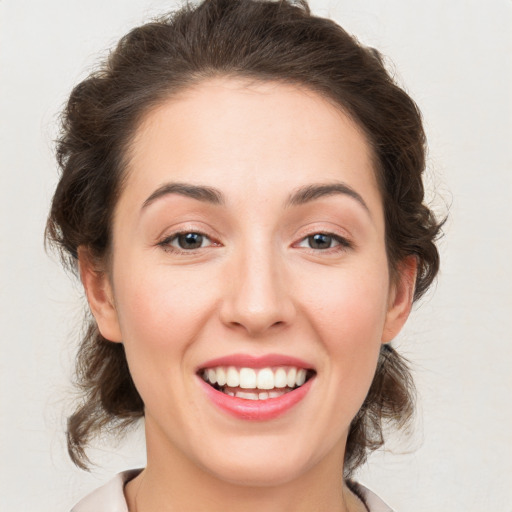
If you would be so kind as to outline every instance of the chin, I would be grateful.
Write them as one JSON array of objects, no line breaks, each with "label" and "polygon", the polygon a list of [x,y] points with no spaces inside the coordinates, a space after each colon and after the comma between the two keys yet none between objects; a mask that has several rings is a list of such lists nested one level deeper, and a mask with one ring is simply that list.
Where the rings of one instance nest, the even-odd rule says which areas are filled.
[{"label": "chin", "polygon": [[246,487],[268,487],[286,484],[299,478],[310,470],[321,458],[321,454],[309,453],[304,443],[299,443],[295,446],[301,449],[296,451],[288,442],[288,446],[281,441],[272,443],[255,443],[250,446],[229,447],[223,454],[222,458],[213,456],[209,456],[199,463],[203,469],[220,481]]},{"label": "chin", "polygon": [[240,461],[236,463],[232,462],[225,466],[217,468],[209,468],[210,473],[218,479],[232,485],[236,485],[244,487],[268,487],[284,485],[298,478],[308,468],[300,468],[295,465],[285,462],[279,462],[267,459],[255,462],[250,460]]}]

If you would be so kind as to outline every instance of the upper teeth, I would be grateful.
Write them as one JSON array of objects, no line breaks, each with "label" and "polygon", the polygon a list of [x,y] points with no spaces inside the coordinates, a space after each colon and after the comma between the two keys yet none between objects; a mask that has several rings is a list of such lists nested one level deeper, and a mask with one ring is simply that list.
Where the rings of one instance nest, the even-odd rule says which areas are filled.
[{"label": "upper teeth", "polygon": [[257,389],[270,390],[276,388],[280,388],[300,386],[306,381],[306,370],[302,368],[290,367],[278,367],[274,369],[269,367],[258,369],[244,367],[238,368],[231,366],[229,367],[222,367],[210,368],[204,371],[203,378],[211,384],[218,384],[219,386],[238,387],[246,389]]}]

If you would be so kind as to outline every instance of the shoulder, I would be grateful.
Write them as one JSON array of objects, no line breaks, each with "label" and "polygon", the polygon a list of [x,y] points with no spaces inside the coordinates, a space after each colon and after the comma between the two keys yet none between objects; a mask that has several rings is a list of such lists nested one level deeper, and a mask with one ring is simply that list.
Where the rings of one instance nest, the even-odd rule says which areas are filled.
[{"label": "shoulder", "polygon": [[133,469],[117,474],[114,478],[104,485],[91,493],[84,498],[72,508],[71,512],[129,512],[124,495],[124,485],[140,473],[141,469]]},{"label": "shoulder", "polygon": [[361,484],[350,480],[349,485],[350,489],[362,499],[368,509],[369,512],[394,512],[382,499],[369,489]]}]

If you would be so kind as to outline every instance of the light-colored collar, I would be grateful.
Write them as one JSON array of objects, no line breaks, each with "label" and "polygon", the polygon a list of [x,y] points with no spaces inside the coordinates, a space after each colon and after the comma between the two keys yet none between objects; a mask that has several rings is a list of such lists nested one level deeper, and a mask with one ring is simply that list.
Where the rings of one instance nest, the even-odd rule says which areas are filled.
[{"label": "light-colored collar", "polygon": [[356,482],[352,482],[352,485],[360,496],[362,497],[365,504],[370,512],[393,512],[393,510],[378,496],[373,492],[363,485]]},{"label": "light-colored collar", "polygon": [[119,473],[107,483],[94,491],[81,500],[70,512],[129,512],[124,493],[124,487],[126,483],[137,476],[143,469],[134,469]]},{"label": "light-colored collar", "polygon": [[[137,476],[143,469],[132,469],[118,474],[106,484],[92,492],[79,502],[70,512],[129,512],[124,493],[124,487],[126,483]],[[352,484],[364,500],[366,505],[370,512],[393,512],[393,510],[381,500],[378,496],[363,485],[353,482]]]}]

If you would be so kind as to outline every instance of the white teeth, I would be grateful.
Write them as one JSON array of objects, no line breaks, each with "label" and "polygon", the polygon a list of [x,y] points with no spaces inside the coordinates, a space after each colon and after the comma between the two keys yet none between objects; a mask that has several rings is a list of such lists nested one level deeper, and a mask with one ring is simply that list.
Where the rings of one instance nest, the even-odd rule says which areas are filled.
[{"label": "white teeth", "polygon": [[279,388],[283,388],[287,386],[287,375],[286,371],[282,368],[280,368],[276,371],[274,379],[274,387]]},{"label": "white teeth", "polygon": [[252,389],[257,387],[256,384],[257,384],[256,373],[252,368],[241,368],[239,375],[239,387],[246,389]]},{"label": "white teeth", "polygon": [[294,387],[296,382],[296,378],[297,372],[296,368],[292,368],[294,367],[290,368],[287,374],[287,385],[290,387]]},{"label": "white teeth", "polygon": [[226,384],[227,378],[224,368],[220,367],[219,366],[216,370],[216,380],[218,385],[222,387]]},{"label": "white teeth", "polygon": [[[297,386],[301,386],[306,382],[307,370],[303,368],[291,367],[278,367],[274,369],[269,367],[257,369],[247,367],[239,368],[233,366],[227,367],[219,367],[213,368],[209,368],[203,371],[203,379],[213,385],[216,384],[221,388],[225,386],[230,388],[257,389],[267,391],[272,390],[276,391],[285,388],[294,388]],[[260,394],[265,397],[265,392]],[[279,391],[279,395],[284,393]],[[274,397],[269,394],[270,398]]]},{"label": "white teeth", "polygon": [[288,392],[283,390],[275,390],[275,391],[255,393],[257,392],[236,391],[238,392],[225,391],[231,396],[236,396],[234,397],[250,400],[266,400],[270,398],[275,398],[279,397]]},{"label": "white teeth", "polygon": [[257,382],[257,388],[266,390],[274,388],[274,374],[270,368],[265,368],[258,371]]},{"label": "white teeth", "polygon": [[226,382],[227,386],[232,387],[238,387],[240,382],[239,373],[234,367],[229,367],[227,371]]},{"label": "white teeth", "polygon": [[254,393],[246,392],[236,392],[234,397],[241,398],[252,400],[257,400],[259,399],[258,394]]},{"label": "white teeth", "polygon": [[208,369],[208,381],[209,379],[210,383],[215,384],[216,382],[216,371],[213,369]]}]

